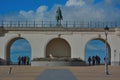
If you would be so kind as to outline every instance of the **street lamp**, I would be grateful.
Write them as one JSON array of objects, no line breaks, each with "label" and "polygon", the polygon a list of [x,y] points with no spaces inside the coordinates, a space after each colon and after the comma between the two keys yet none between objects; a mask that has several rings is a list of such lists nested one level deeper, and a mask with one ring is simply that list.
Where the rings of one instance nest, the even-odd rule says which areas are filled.
[{"label": "street lamp", "polygon": [[104,29],[105,31],[106,42],[105,40],[106,47],[105,58],[105,74],[108,75],[109,74],[108,69],[108,55],[107,42],[107,37],[109,29],[107,25]]}]

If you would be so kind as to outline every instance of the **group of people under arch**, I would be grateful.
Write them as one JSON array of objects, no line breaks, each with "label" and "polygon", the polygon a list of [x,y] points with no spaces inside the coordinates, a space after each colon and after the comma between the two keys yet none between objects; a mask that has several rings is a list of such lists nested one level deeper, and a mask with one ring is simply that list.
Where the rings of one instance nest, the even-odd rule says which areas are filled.
[{"label": "group of people under arch", "polygon": [[30,60],[29,56],[19,56],[18,59],[18,65],[29,65],[30,64]]},{"label": "group of people under arch", "polygon": [[100,61],[101,61],[100,57],[97,55],[95,56],[91,56],[93,57],[89,56],[88,59],[89,66],[90,65],[100,65]]}]

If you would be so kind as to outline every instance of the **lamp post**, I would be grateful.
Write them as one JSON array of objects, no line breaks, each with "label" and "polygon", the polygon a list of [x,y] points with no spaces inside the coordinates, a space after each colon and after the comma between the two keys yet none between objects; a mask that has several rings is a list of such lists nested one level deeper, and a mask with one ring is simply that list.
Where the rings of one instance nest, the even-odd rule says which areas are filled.
[{"label": "lamp post", "polygon": [[116,50],[114,50],[114,66],[116,62],[116,58],[115,60],[116,56]]},{"label": "lamp post", "polygon": [[105,74],[108,75],[109,74],[108,69],[108,55],[107,42],[107,37],[109,29],[107,25],[104,29],[105,31],[106,42],[105,40],[106,47],[104,48],[106,48],[105,53]]},{"label": "lamp post", "polygon": [[119,54],[119,66],[120,64],[120,52]]}]

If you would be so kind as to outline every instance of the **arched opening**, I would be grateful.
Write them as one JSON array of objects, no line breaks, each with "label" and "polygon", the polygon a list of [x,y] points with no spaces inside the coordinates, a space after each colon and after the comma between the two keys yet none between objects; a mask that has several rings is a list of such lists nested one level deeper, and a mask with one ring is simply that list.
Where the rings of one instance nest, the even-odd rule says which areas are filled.
[{"label": "arched opening", "polygon": [[[98,59],[98,56],[100,60],[100,64],[104,64],[105,63],[105,59],[104,61],[106,54],[107,52],[107,54],[109,58],[109,64],[111,61],[111,49],[109,44],[107,42],[107,47],[105,41],[106,40],[100,38],[94,39],[93,39],[88,42],[86,46],[85,53],[86,53],[85,57],[86,63],[88,63],[88,59],[90,56],[92,60],[94,56],[97,61],[96,57],[96,55]],[[107,50],[108,51],[106,51],[106,50]],[[92,63],[92,62],[91,61],[91,63]],[[96,65],[96,62],[95,63]]]},{"label": "arched opening", "polygon": [[[29,43],[26,39],[18,37],[16,38],[15,38],[10,41],[9,42],[6,49],[6,58],[7,64],[13,64],[11,65],[16,64],[31,64],[31,47]],[[18,63],[19,62],[21,63]]]},{"label": "arched opening", "polygon": [[71,56],[71,50],[70,46],[66,40],[60,38],[56,38],[52,40],[47,44],[46,51],[46,57],[49,58],[51,54],[53,57],[60,58],[64,58],[62,57],[66,58],[70,58]]}]

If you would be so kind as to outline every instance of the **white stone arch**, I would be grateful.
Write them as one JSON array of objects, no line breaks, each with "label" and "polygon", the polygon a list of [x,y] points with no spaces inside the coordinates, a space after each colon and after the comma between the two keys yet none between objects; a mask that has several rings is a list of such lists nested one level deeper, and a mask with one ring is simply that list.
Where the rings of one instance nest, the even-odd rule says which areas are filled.
[{"label": "white stone arch", "polygon": [[[89,42],[93,40],[99,40],[106,44],[106,40],[102,38],[92,38],[88,40],[85,45],[84,50],[85,54],[84,52],[84,58],[86,61],[86,48]],[[109,42],[107,41],[108,54],[109,58],[109,63],[111,63],[111,48]]]},{"label": "white stone arch", "polygon": [[5,47],[5,56],[6,64],[10,64],[10,48],[13,43],[17,40],[22,39],[24,39],[29,42],[29,44],[31,48],[31,58],[32,56],[32,47],[30,42],[27,38],[23,37],[13,37],[8,40],[7,41]]},{"label": "white stone arch", "polygon": [[[58,37],[54,38],[53,38],[49,40],[45,46],[45,54],[44,52],[45,57],[48,57],[47,52],[47,48],[50,42],[56,39],[59,39],[64,41],[68,46],[70,51],[69,52],[70,56],[69,56],[71,59],[71,47],[69,43],[66,39]],[[54,55],[53,54],[53,56],[54,56]]]}]

